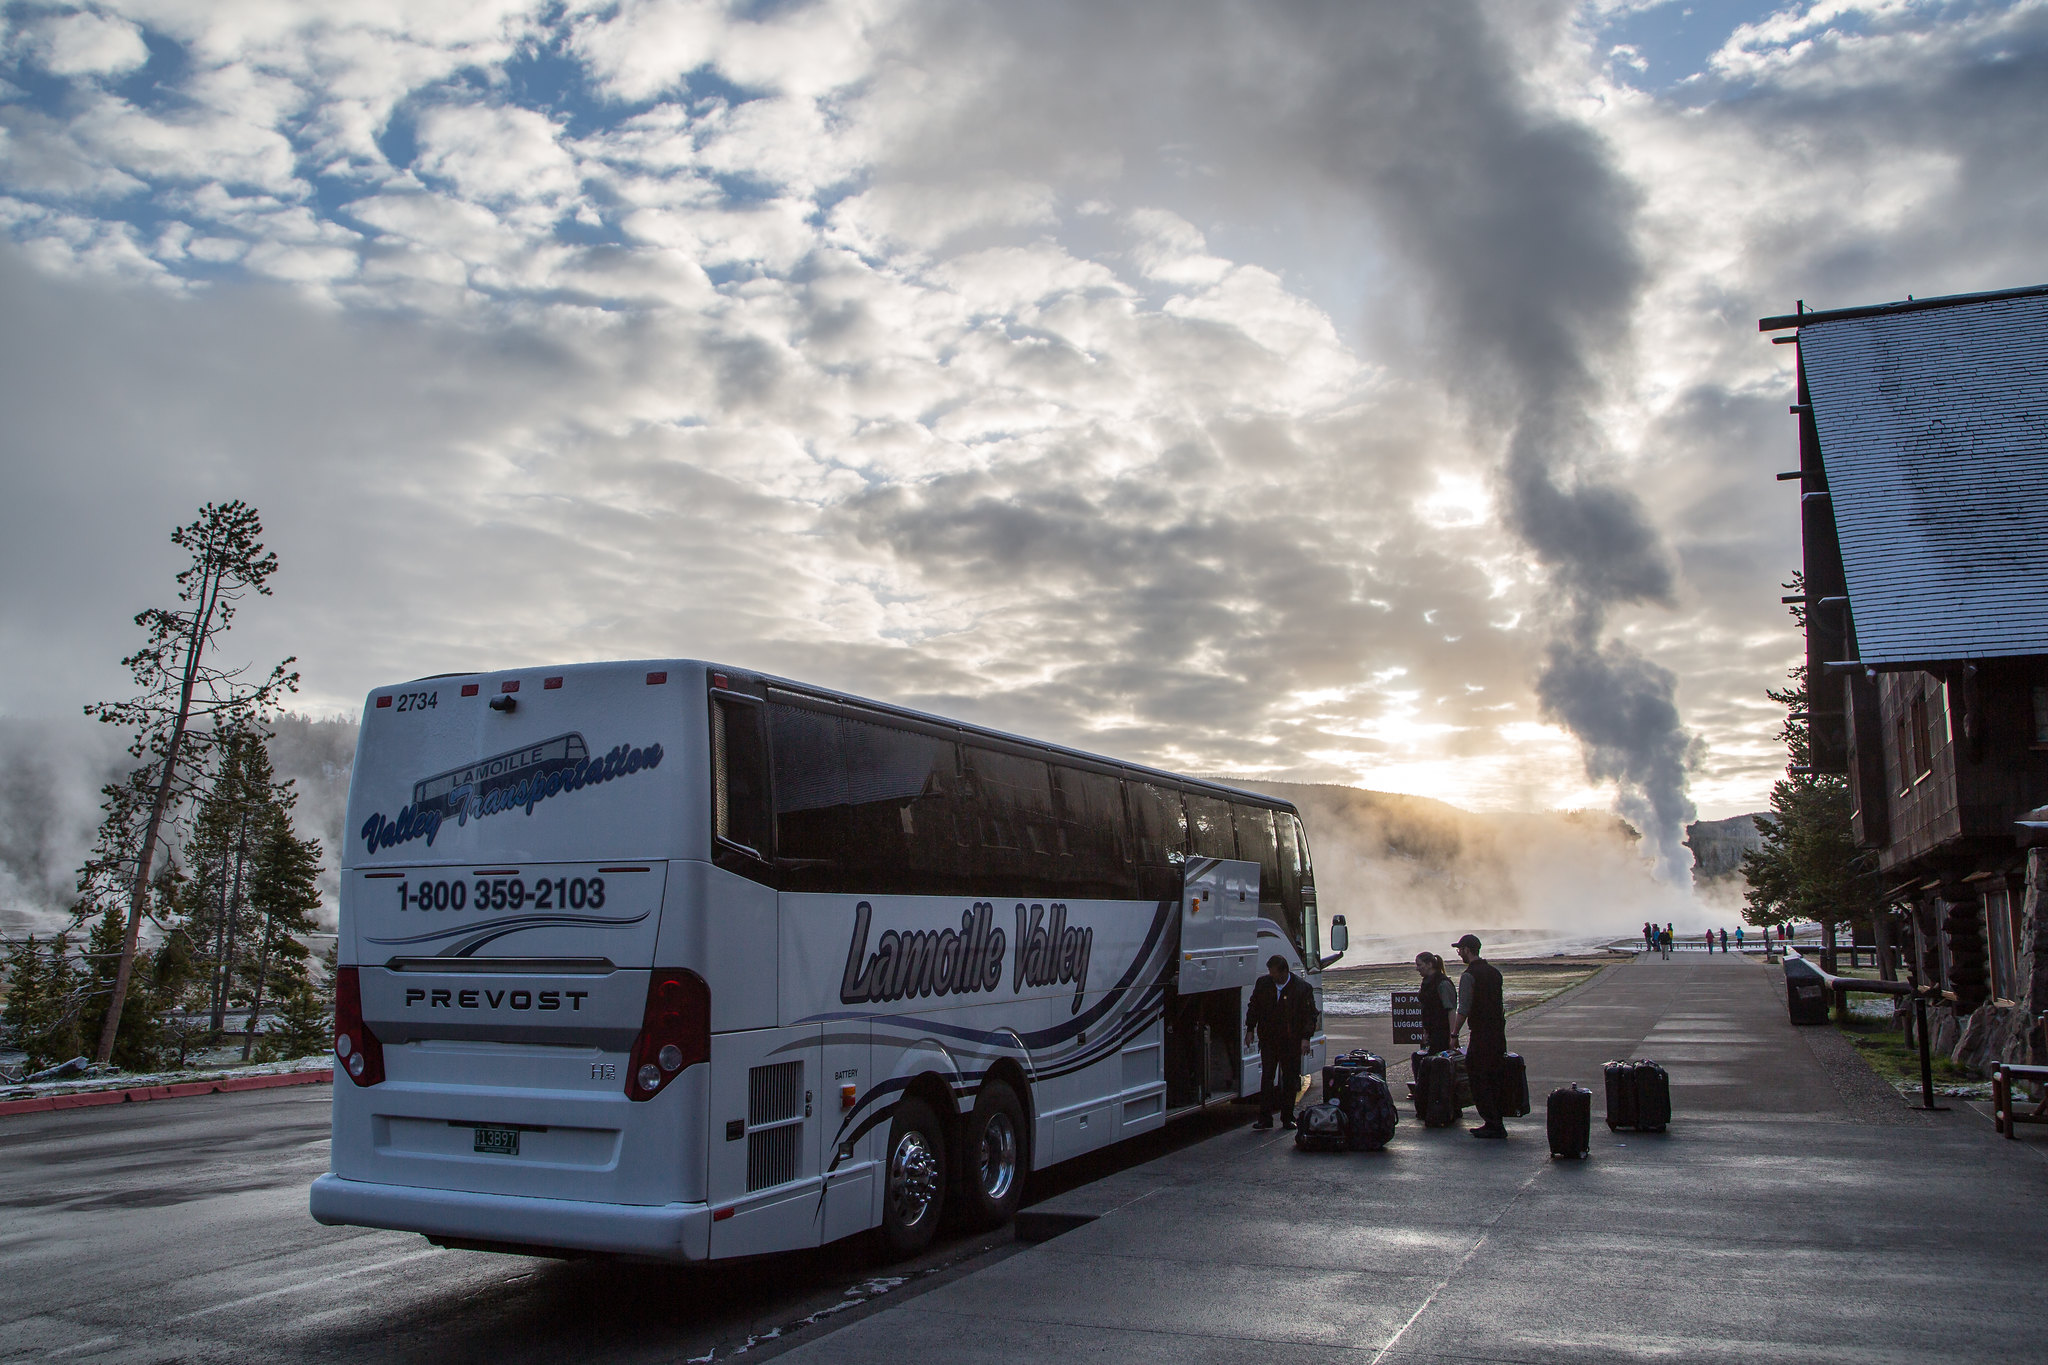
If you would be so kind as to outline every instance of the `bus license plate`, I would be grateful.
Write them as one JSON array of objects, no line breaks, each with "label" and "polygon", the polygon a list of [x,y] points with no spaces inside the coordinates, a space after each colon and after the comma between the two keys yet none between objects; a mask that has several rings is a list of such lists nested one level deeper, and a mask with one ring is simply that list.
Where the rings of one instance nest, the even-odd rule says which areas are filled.
[{"label": "bus license plate", "polygon": [[518,1155],[520,1130],[516,1128],[479,1126],[475,1128],[473,1150],[478,1153],[512,1156]]}]

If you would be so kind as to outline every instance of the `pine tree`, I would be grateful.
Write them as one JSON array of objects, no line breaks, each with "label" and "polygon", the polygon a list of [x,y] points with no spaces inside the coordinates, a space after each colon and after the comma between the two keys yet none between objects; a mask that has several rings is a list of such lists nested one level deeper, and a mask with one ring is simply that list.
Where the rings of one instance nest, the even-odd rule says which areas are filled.
[{"label": "pine tree", "polygon": [[301,980],[291,984],[279,1001],[280,1028],[265,1037],[256,1055],[259,1061],[282,1060],[324,1054],[333,1045],[332,1014],[327,996],[310,982]]},{"label": "pine tree", "polygon": [[[1809,681],[1803,664],[1792,670],[1790,688],[1766,691],[1768,696],[1788,709],[1778,737],[1786,745],[1789,761],[1787,777],[1773,784],[1770,816],[1757,818],[1763,846],[1744,855],[1742,869],[1746,882],[1744,919],[1753,925],[1768,927],[1798,921],[1829,923],[1867,918],[1877,907],[1878,883],[1873,860],[1856,847],[1852,823],[1853,803],[1845,775],[1811,772]],[[1804,626],[1804,601],[1793,605],[1793,619]],[[1803,578],[1797,574],[1785,586],[1803,593]]]},{"label": "pine tree", "polygon": [[245,1030],[243,1058],[248,1061],[254,1048],[255,1032],[268,991],[288,992],[308,985],[309,951],[298,939],[318,927],[313,917],[321,902],[317,883],[321,852],[319,841],[298,839],[280,804],[253,865],[249,892],[250,904],[261,925],[260,941],[254,947],[246,974],[251,984],[249,1013]]},{"label": "pine tree", "polygon": [[246,998],[247,940],[261,932],[261,917],[252,902],[251,891],[257,856],[285,816],[291,800],[288,786],[276,785],[262,737],[248,731],[230,737],[222,747],[222,761],[201,803],[184,851],[191,879],[181,905],[189,917],[197,960],[204,973],[211,1028],[216,1037],[225,1030],[227,1011],[236,1000]]},{"label": "pine tree", "polygon": [[219,668],[209,658],[231,626],[246,593],[269,594],[278,559],[261,544],[262,523],[255,509],[238,501],[203,506],[195,521],[174,531],[170,539],[192,557],[177,577],[179,607],[146,609],[134,618],[146,637],[140,649],[123,660],[139,691],[127,701],[88,705],[85,713],[135,732],[128,751],[141,762],[126,782],[110,785],[102,840],[80,883],[126,879],[127,907],[123,944],[95,1055],[103,1062],[111,1056],[128,994],[157,855],[185,802],[193,796],[219,743],[261,721],[299,681],[286,659],[255,684],[243,679],[244,668]]},{"label": "pine tree", "polygon": [[48,1063],[40,1047],[40,1035],[47,1006],[47,978],[44,947],[31,935],[15,946],[9,958],[8,994],[4,1009],[0,1009],[0,1023],[4,1023],[9,1041],[27,1055],[23,1072],[33,1072]]}]

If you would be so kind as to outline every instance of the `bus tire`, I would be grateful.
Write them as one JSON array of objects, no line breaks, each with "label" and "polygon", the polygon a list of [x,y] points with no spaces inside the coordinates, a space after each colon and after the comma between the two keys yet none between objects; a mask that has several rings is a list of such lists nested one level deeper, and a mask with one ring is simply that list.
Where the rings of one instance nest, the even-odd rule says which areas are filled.
[{"label": "bus tire", "polygon": [[904,1257],[921,1251],[931,1242],[944,1211],[947,1176],[943,1129],[935,1112],[922,1099],[906,1096],[895,1106],[885,1158],[883,1236],[890,1253]]},{"label": "bus tire", "polygon": [[977,1227],[996,1227],[1011,1221],[1020,1202],[1028,1163],[1027,1129],[1023,1106],[1010,1086],[1001,1080],[990,1080],[982,1086],[973,1111],[963,1127],[959,1160],[960,1188],[966,1218]]}]

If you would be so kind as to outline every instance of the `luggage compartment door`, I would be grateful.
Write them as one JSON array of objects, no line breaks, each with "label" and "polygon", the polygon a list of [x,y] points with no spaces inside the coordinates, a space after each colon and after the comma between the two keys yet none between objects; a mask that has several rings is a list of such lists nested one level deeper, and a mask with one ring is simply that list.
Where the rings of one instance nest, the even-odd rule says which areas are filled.
[{"label": "luggage compartment door", "polygon": [[1184,995],[1251,986],[1258,976],[1259,869],[1256,863],[1227,859],[1190,859],[1186,866],[1181,896],[1179,990]]},{"label": "luggage compartment door", "polygon": [[750,1255],[817,1245],[820,1237],[819,1159],[820,1025],[799,1026],[713,1035],[709,1114],[709,1198],[715,1212],[711,1244],[712,1257]]}]

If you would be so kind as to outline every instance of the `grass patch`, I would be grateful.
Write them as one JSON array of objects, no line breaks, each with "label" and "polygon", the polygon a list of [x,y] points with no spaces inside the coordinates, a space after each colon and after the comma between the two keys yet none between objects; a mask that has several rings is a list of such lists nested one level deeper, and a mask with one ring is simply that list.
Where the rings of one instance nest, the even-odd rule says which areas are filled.
[{"label": "grass patch", "polygon": [[[1902,1083],[1917,1086],[1920,1079],[1918,1046],[1908,1047],[1906,1031],[1892,1028],[1882,1021],[1852,1018],[1835,1021],[1834,1026],[1845,1035],[1863,1058],[1880,1076],[1896,1085]],[[1938,1053],[1931,1060],[1932,1080],[1937,1086],[1974,1084],[1982,1078]]]}]

